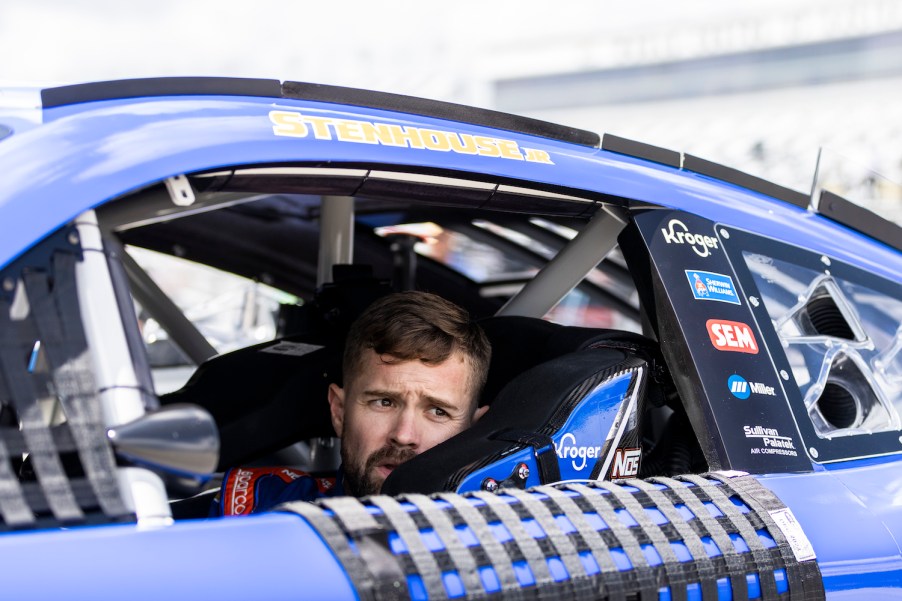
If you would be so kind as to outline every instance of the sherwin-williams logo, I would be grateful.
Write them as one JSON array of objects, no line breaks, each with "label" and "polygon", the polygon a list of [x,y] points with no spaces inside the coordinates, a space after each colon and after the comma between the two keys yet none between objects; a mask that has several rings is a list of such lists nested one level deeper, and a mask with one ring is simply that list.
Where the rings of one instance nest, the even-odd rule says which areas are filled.
[{"label": "sherwin-williams logo", "polygon": [[669,244],[687,244],[691,245],[693,251],[700,257],[706,257],[710,255],[711,251],[718,248],[718,242],[717,238],[698,234],[690,233],[686,225],[678,219],[671,219],[668,224],[668,227],[661,229],[665,242]]},{"label": "sherwin-williams logo", "polygon": [[734,374],[728,380],[728,387],[731,393],[737,398],[743,400],[748,399],[753,393],[756,394],[770,396],[776,396],[776,391],[774,387],[758,382],[750,382],[738,374]]},{"label": "sherwin-williams logo", "polygon": [[758,354],[758,346],[754,335],[750,327],[746,323],[714,319],[709,319],[706,324],[711,342],[717,350],[754,354]]},{"label": "sherwin-williams logo", "polygon": [[741,304],[734,285],[730,276],[722,274],[704,271],[690,270],[684,270],[690,283],[694,298],[698,300],[707,300],[731,303],[732,304]]},{"label": "sherwin-williams logo", "polygon": [[601,452],[601,446],[582,446],[577,444],[575,435],[568,432],[563,435],[559,443],[555,443],[555,449],[557,454],[560,459],[571,459],[573,469],[579,471],[584,469],[588,464],[588,459],[597,459]]}]

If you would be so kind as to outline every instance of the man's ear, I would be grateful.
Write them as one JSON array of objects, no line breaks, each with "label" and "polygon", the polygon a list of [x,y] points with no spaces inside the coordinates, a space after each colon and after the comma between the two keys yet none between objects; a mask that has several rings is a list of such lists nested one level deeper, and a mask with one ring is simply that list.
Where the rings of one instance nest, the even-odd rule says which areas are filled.
[{"label": "man's ear", "polygon": [[477,409],[474,414],[472,421],[474,423],[476,422],[488,411],[489,407],[488,405]]},{"label": "man's ear", "polygon": [[342,437],[344,414],[344,399],[345,393],[343,389],[333,382],[329,387],[328,394],[328,399],[330,406],[330,411],[332,424],[337,436]]}]

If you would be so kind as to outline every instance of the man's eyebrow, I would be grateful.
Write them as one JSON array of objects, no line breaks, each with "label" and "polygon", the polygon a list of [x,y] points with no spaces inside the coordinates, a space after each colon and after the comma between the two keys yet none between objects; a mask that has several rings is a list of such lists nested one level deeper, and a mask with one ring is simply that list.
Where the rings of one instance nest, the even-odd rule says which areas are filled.
[{"label": "man's eyebrow", "polygon": [[[432,396],[428,395],[423,397],[425,401],[450,413],[462,410],[451,402]],[[363,395],[383,398],[396,399],[400,396],[396,393],[391,391],[375,389],[373,390],[364,390]]]},{"label": "man's eyebrow", "polygon": [[367,396],[372,396],[390,398],[394,399],[398,397],[397,394],[390,391],[382,390],[366,390],[362,393]]},{"label": "man's eyebrow", "polygon": [[460,411],[461,409],[455,405],[447,401],[428,395],[423,398],[431,404],[449,413]]}]

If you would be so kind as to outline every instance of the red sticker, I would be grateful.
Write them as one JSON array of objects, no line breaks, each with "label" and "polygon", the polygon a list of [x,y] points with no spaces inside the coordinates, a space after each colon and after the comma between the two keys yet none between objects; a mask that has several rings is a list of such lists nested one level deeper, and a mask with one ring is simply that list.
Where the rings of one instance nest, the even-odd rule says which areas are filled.
[{"label": "red sticker", "polygon": [[710,339],[715,348],[721,351],[727,351],[754,354],[758,354],[758,345],[752,330],[747,324],[740,322],[710,319],[706,323]]}]

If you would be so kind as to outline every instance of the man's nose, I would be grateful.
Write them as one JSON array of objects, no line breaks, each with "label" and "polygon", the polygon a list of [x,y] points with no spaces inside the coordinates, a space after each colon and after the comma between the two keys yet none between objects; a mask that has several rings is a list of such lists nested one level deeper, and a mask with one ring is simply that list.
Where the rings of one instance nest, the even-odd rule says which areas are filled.
[{"label": "man's nose", "polygon": [[391,433],[391,440],[396,446],[409,447],[413,449],[417,449],[419,442],[419,437],[417,419],[414,411],[410,410],[404,410],[398,414],[394,427]]}]

